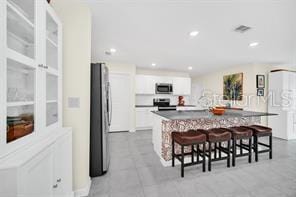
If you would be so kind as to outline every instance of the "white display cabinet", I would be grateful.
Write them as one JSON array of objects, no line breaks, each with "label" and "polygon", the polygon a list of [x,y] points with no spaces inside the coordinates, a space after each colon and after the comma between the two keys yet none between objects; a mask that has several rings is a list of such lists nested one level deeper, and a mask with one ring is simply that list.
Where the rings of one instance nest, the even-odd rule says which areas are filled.
[{"label": "white display cabinet", "polygon": [[62,110],[62,26],[52,7],[44,0],[0,0],[0,7],[0,121],[0,184],[0,196],[44,196],[48,197],[73,196],[72,187],[72,133],[71,128],[62,128],[61,124]]},{"label": "white display cabinet", "polygon": [[1,43],[0,50],[0,85],[1,89],[0,100],[0,157],[8,154],[25,144],[29,143],[32,139],[61,126],[62,108],[62,91],[61,87],[62,75],[62,26],[60,21],[51,6],[44,0],[4,0],[0,2],[0,39]]}]

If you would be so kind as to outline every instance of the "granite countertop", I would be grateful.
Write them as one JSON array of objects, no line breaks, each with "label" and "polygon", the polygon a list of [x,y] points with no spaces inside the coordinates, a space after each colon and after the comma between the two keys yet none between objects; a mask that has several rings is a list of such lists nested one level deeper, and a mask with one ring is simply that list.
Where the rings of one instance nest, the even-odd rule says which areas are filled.
[{"label": "granite countertop", "polygon": [[[141,108],[144,107],[142,108],[147,107],[156,107],[158,106],[148,105],[137,105],[134,107],[139,108]],[[178,106],[177,104],[177,107],[197,107],[194,105],[190,105]],[[176,106],[175,104],[174,106]]]},{"label": "granite countertop", "polygon": [[202,118],[207,118],[212,119],[221,118],[221,119],[225,118],[244,117],[253,117],[270,116],[277,115],[279,114],[274,114],[262,112],[247,111],[237,110],[226,110],[224,115],[215,115],[210,112],[207,111],[209,110],[192,110],[188,111],[158,111],[152,112],[160,116],[170,120],[192,120]]}]

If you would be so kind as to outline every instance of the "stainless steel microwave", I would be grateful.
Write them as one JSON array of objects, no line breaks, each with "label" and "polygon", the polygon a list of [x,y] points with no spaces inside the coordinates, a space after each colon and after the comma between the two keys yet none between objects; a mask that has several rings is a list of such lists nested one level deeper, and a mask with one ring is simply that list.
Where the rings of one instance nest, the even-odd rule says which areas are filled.
[{"label": "stainless steel microwave", "polygon": [[163,83],[156,83],[156,85],[155,90],[156,94],[172,94],[173,92],[173,84]]}]

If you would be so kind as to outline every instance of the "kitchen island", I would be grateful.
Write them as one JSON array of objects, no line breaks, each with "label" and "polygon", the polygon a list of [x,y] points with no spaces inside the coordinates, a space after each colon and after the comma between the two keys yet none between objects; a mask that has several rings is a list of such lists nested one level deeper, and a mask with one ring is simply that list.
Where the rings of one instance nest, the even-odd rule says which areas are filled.
[{"label": "kitchen island", "polygon": [[[265,113],[249,111],[237,110],[228,110],[222,115],[214,115],[207,110],[195,110],[191,111],[155,111],[153,119],[153,128],[152,141],[155,151],[160,158],[161,163],[165,166],[171,165],[171,132],[175,131],[178,132],[183,132],[187,131],[191,129],[203,129],[207,130],[213,128],[227,127],[240,126],[245,126],[255,124],[261,124],[261,116],[271,116],[276,114]],[[178,153],[179,151],[179,147],[176,147]]]}]

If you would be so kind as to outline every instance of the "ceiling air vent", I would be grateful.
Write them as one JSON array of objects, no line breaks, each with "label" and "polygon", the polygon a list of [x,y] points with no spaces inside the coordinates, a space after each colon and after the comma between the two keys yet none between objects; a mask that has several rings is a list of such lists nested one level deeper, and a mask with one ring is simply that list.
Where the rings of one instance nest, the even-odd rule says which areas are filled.
[{"label": "ceiling air vent", "polygon": [[244,33],[252,28],[244,25],[241,25],[239,26],[236,28],[235,27],[235,31],[240,33]]}]

